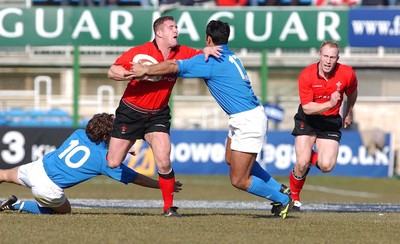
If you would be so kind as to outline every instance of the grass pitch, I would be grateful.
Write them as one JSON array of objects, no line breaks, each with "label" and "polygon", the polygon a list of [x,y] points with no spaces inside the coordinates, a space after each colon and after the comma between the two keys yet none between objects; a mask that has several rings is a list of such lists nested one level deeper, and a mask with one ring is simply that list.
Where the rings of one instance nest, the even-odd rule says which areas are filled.
[{"label": "grass pitch", "polygon": [[[273,218],[269,211],[255,210],[189,209],[181,209],[184,218],[166,218],[161,215],[161,209],[84,209],[74,208],[72,215],[33,215],[6,211],[0,213],[1,243],[154,243],[317,243],[398,243],[400,239],[400,213],[375,212],[359,213],[312,212],[290,213],[287,219]],[[377,203],[400,203],[400,180],[392,179],[371,179],[335,177],[327,176],[309,176],[302,197],[303,204],[310,202]],[[227,176],[177,176],[184,185],[183,191],[175,195],[175,200],[217,200],[240,201],[260,201],[260,199],[232,187]],[[131,185],[126,186],[103,177],[99,177],[65,191],[70,199],[82,198],[101,199],[142,199],[161,200],[160,190],[149,189]],[[21,198],[32,198],[29,189],[14,185],[3,183],[0,187],[0,198],[4,199],[10,194],[14,194]],[[278,178],[282,182],[287,184],[287,177]]]}]

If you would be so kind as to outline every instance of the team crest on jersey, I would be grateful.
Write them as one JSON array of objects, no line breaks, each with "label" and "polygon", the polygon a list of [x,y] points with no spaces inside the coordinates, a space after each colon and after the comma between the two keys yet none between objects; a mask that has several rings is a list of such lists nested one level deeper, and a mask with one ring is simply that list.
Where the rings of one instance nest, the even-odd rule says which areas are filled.
[{"label": "team crest on jersey", "polygon": [[121,126],[121,134],[125,134],[126,133],[126,129],[127,129],[126,125],[122,125],[124,126]]},{"label": "team crest on jersey", "polygon": [[342,84],[339,80],[336,84],[337,88],[337,91],[340,91],[340,88]]},{"label": "team crest on jersey", "polygon": [[305,124],[304,122],[300,122],[300,130],[304,130]]}]

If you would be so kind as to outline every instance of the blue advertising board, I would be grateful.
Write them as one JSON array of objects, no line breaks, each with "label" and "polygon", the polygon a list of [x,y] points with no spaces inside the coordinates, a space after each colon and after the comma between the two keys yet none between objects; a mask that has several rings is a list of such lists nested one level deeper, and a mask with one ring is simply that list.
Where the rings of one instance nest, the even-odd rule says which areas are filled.
[{"label": "blue advertising board", "polygon": [[284,109],[278,105],[274,104],[264,103],[266,104],[263,104],[264,109],[269,120],[280,123],[281,122],[283,121],[284,117]]},{"label": "blue advertising board", "polygon": [[[179,174],[214,174],[225,175],[229,174],[229,168],[225,161],[225,143],[228,132],[220,130],[171,130],[171,137],[172,146],[171,151],[171,161],[175,171]],[[55,150],[75,129],[59,128],[26,128],[0,127],[0,169],[7,169],[36,160],[49,152]],[[341,142],[336,166],[330,174],[338,176],[371,177],[390,177],[393,173],[394,151],[391,134],[386,134],[385,144],[382,150],[370,155],[362,142],[360,134],[356,131],[344,131]],[[263,168],[267,169],[271,175],[288,175],[293,167],[295,162],[294,138],[289,131],[272,131],[268,133],[267,140],[260,153],[257,160]],[[152,151],[144,141],[138,140],[133,147],[137,156],[128,155],[124,162],[130,167],[146,175],[155,175],[157,171]],[[321,174],[313,167],[309,174]]]},{"label": "blue advertising board", "polygon": [[376,47],[380,46],[387,47],[400,47],[400,9],[367,9],[351,8],[349,11],[349,16],[348,20],[349,26],[349,45],[355,47]]},{"label": "blue advertising board", "polygon": [[[171,133],[172,147],[171,154],[171,160],[175,171],[179,174],[229,174],[229,168],[225,162],[225,143],[227,131],[173,130]],[[345,131],[343,134],[336,166],[330,174],[338,176],[371,177],[390,177],[392,173],[393,163],[393,147],[391,144],[391,135],[386,133],[386,143],[382,151],[376,152],[375,155],[369,155],[366,148],[363,144],[359,133],[355,131]],[[274,131],[268,133],[267,143],[264,146],[257,160],[263,168],[267,169],[270,174],[275,175],[288,175],[295,162],[294,137],[287,131]],[[144,173],[155,173],[155,165],[149,149],[146,143],[136,143],[135,150],[138,156],[133,157],[128,156],[125,162],[129,166]],[[316,169],[312,169],[309,174],[322,174]]]}]

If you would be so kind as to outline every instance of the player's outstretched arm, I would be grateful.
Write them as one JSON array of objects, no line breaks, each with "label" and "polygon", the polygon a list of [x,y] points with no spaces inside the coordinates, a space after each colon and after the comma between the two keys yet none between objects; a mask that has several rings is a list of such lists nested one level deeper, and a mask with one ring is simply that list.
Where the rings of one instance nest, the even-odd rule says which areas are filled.
[{"label": "player's outstretched arm", "polygon": [[167,60],[160,63],[152,65],[142,65],[134,62],[130,70],[134,76],[135,77],[140,77],[144,75],[154,76],[155,75],[163,75],[175,73],[178,71],[178,66],[175,60]]},{"label": "player's outstretched arm", "polygon": [[[159,187],[159,183],[158,181],[151,178],[140,173],[132,183],[145,187],[154,188],[158,189]],[[182,191],[182,185],[179,181],[175,181],[174,192],[179,192],[181,189]]]},{"label": "player's outstretched arm", "polygon": [[123,81],[130,80],[134,78],[134,75],[129,71],[128,71],[124,68],[122,66],[112,65],[109,70],[108,73],[108,78],[111,79],[118,81]]}]

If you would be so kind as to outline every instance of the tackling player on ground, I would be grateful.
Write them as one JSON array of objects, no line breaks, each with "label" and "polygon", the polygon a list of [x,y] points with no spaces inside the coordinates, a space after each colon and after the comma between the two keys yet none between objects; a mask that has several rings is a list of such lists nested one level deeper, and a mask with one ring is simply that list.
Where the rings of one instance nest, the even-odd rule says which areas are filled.
[{"label": "tackling player on ground", "polygon": [[[0,183],[5,182],[13,183],[31,188],[32,193],[36,201],[20,201],[14,195],[10,195],[10,198],[0,204],[0,211],[7,210],[14,210],[27,212],[35,214],[66,214],[71,212],[71,205],[64,192],[64,189],[69,188],[99,175],[105,175],[124,184],[132,183],[151,188],[159,188],[159,183],[155,180],[134,171],[123,164],[113,169],[109,168],[106,159],[107,150],[106,146],[111,134],[113,122],[113,115],[104,113],[94,115],[87,125],[86,130],[80,129],[76,130],[58,149],[45,155],[42,159],[6,170],[0,170]],[[180,182],[174,182],[174,191],[177,192],[182,188]]]}]

